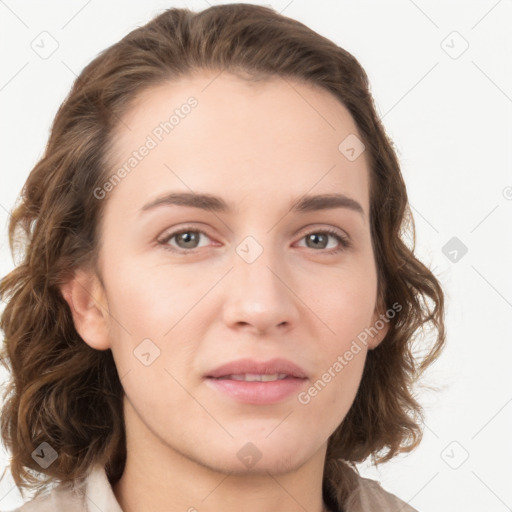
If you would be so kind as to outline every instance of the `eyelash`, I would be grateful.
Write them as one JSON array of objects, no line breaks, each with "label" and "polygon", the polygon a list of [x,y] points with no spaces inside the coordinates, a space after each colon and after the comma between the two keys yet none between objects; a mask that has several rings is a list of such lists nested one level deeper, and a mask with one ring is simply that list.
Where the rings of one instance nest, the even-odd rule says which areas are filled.
[{"label": "eyelash", "polygon": [[[164,249],[175,253],[184,255],[187,254],[194,254],[199,249],[179,249],[173,248],[167,243],[174,237],[184,233],[194,232],[202,234],[209,238],[210,238],[206,232],[200,229],[192,227],[186,227],[166,235],[164,238],[157,241]],[[317,251],[326,254],[336,254],[352,247],[350,240],[346,237],[341,235],[335,230],[327,228],[328,229],[314,230],[307,233],[300,238],[302,239],[312,234],[324,234],[329,235],[338,240],[340,247],[328,250],[324,249]]]}]

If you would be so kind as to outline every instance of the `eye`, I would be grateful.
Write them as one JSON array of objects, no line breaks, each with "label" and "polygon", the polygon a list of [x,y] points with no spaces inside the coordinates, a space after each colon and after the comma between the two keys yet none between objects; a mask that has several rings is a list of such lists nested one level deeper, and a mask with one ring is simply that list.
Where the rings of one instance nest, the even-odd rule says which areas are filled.
[{"label": "eye", "polygon": [[[183,251],[188,252],[198,248],[199,242],[202,236],[208,238],[208,236],[204,231],[191,228],[183,228],[181,230],[168,234],[162,239],[157,242],[162,245],[163,245],[165,249],[177,252]],[[174,239],[176,239],[176,247],[169,243]]]},{"label": "eye", "polygon": [[[192,253],[201,246],[199,244],[202,237],[209,239],[211,238],[202,230],[190,227],[186,227],[168,234],[157,242],[167,250],[179,253]],[[322,251],[328,254],[332,254],[340,252],[351,247],[348,237],[341,235],[338,231],[327,229],[321,230],[311,231],[301,238],[301,240],[306,240],[306,247],[317,250],[330,249]],[[338,244],[329,247],[329,238],[336,240]],[[174,239],[175,243],[170,243]]]},{"label": "eye", "polygon": [[[324,251],[328,254],[331,254],[340,252],[352,246],[348,238],[333,230],[328,229],[324,230],[311,231],[302,238],[306,240],[306,247],[316,249],[324,249],[328,248],[332,250]],[[338,241],[338,247],[334,246],[328,247],[328,241],[329,237]]]}]

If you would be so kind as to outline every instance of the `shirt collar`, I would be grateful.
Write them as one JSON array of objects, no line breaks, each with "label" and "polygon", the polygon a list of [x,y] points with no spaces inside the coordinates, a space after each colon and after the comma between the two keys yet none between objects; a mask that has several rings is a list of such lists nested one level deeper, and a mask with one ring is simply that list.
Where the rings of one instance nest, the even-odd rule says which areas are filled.
[{"label": "shirt collar", "polygon": [[86,480],[85,487],[85,492],[86,508],[87,512],[96,512],[99,510],[103,512],[123,512],[116,498],[111,485],[106,474],[105,468],[101,464],[96,464],[90,472]]}]

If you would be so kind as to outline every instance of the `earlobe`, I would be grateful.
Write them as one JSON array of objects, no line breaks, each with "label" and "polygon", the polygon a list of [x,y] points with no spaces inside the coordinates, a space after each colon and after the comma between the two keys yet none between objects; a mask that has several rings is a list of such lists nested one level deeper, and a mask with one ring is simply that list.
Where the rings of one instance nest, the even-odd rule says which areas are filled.
[{"label": "earlobe", "polygon": [[110,340],[108,334],[108,309],[104,294],[103,288],[98,278],[94,272],[78,269],[68,281],[61,286],[61,293],[68,304],[72,315],[75,328],[82,339],[91,347],[98,350],[105,350],[110,348]]},{"label": "earlobe", "polygon": [[386,314],[381,313],[382,310],[378,310],[376,309],[372,318],[372,322],[370,330],[374,336],[370,336],[368,340],[368,349],[371,350],[375,349],[383,341],[387,334],[390,328],[389,319]]}]

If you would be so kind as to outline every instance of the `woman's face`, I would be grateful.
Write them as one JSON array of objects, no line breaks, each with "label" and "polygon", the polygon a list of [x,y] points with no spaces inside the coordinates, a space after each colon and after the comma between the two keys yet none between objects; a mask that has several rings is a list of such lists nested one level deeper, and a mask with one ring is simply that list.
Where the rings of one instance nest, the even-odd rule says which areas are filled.
[{"label": "woman's face", "polygon": [[[104,303],[108,305],[104,345],[98,338],[85,340],[96,348],[111,348],[124,390],[127,430],[144,437],[145,446],[162,454],[170,450],[210,468],[231,472],[291,470],[325,449],[328,438],[344,418],[355,398],[368,349],[373,347],[384,337],[385,327],[375,337],[361,335],[380,317],[376,309],[377,279],[369,225],[369,168],[354,122],[347,110],[327,91],[279,78],[252,84],[230,74],[202,73],[145,91],[119,125],[112,154],[111,179],[94,195],[107,203],[103,219],[99,265],[104,285]],[[338,199],[313,198],[338,193]]]}]

